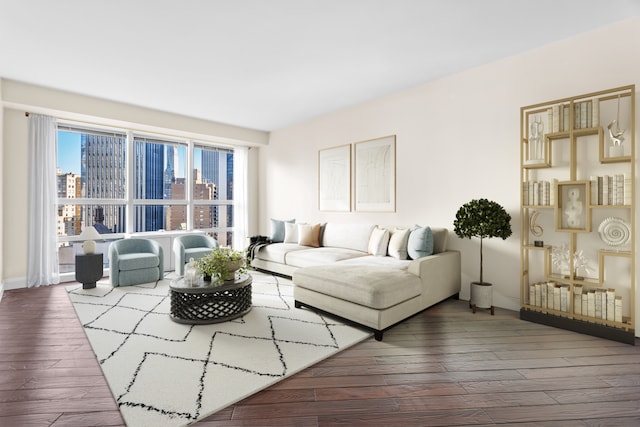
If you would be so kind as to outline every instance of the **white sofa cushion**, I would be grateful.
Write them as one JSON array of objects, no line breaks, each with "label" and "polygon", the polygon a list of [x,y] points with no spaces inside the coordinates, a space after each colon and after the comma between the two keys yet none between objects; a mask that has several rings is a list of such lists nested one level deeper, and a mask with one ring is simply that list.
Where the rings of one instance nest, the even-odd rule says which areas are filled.
[{"label": "white sofa cushion", "polygon": [[298,243],[298,225],[297,223],[293,223],[285,222],[284,225],[285,230],[284,239],[283,243]]},{"label": "white sofa cushion", "polygon": [[303,246],[301,246],[296,243],[274,243],[268,245],[262,246],[257,252],[255,256],[263,260],[268,261],[285,264],[285,257],[289,252],[303,250],[307,250],[310,248]]},{"label": "white sofa cushion", "polygon": [[368,253],[375,256],[386,256],[388,247],[390,232],[387,230],[375,227],[373,230],[370,237],[368,247]]},{"label": "white sofa cushion", "polygon": [[410,230],[407,228],[397,228],[392,230],[389,242],[388,249],[388,255],[394,258],[401,260],[405,260],[408,258],[407,251],[407,244]]},{"label": "white sofa cushion", "polygon": [[271,233],[270,237],[273,242],[283,242],[285,235],[285,228],[284,223],[294,223],[296,219],[286,220],[279,220],[271,218]]},{"label": "white sofa cushion", "polygon": [[381,267],[350,265],[333,265],[329,266],[318,266],[301,269],[294,271],[293,280],[295,285],[307,289],[375,309],[385,309],[420,295],[422,290],[422,283],[419,277],[404,270]]},{"label": "white sofa cushion", "polygon": [[338,265],[353,265],[377,267],[383,267],[403,270],[407,270],[409,265],[413,260],[401,260],[388,256],[380,257],[378,256],[368,255],[364,256],[340,261]]},{"label": "white sofa cushion", "polygon": [[343,248],[357,250],[363,252],[367,252],[370,237],[373,230],[376,227],[375,224],[349,224],[327,223],[324,228],[323,237],[321,246]]},{"label": "white sofa cushion", "polygon": [[288,253],[285,257],[286,264],[297,268],[332,264],[340,261],[364,256],[366,253],[350,249],[329,247],[323,247],[315,248],[303,247],[305,250],[295,250]]},{"label": "white sofa cushion", "polygon": [[433,240],[433,254],[437,254],[443,252],[447,250],[449,231],[445,228],[437,228],[431,227],[432,234]]}]

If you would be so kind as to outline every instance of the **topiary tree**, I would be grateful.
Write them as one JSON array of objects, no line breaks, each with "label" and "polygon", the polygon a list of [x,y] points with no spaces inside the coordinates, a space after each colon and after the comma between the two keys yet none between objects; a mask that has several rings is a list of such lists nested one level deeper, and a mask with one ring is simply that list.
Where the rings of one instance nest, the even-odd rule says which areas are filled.
[{"label": "topiary tree", "polygon": [[454,222],[454,231],[456,235],[462,238],[467,238],[478,237],[480,240],[480,283],[483,283],[483,262],[482,243],[484,238],[491,238],[498,237],[504,240],[509,237],[512,233],[510,222],[511,217],[502,206],[495,202],[484,199],[475,199],[461,206],[456,214],[456,218]]}]

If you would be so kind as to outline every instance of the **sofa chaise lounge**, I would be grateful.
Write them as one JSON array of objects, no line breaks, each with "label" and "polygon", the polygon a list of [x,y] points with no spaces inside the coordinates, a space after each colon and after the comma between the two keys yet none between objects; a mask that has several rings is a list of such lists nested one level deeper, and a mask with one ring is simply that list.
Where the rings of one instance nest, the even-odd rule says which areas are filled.
[{"label": "sofa chaise lounge", "polygon": [[[327,223],[321,229],[316,247],[303,244],[286,238],[281,242],[261,246],[254,254],[251,264],[255,268],[293,277],[295,307],[306,307],[331,314],[367,327],[374,331],[376,339],[381,340],[384,330],[404,320],[445,299],[458,296],[461,285],[460,255],[458,251],[447,250],[448,230],[444,228],[414,227],[383,227],[367,224],[349,224]],[[413,232],[421,235],[414,238]]]}]

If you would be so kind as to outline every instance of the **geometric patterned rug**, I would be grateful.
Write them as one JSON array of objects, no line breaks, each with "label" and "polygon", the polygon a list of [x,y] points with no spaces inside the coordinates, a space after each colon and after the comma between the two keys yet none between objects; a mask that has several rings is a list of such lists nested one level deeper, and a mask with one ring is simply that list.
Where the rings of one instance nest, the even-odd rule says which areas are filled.
[{"label": "geometric patterned rug", "polygon": [[292,283],[288,279],[252,271],[252,309],[242,317],[223,323],[204,325],[179,324],[170,320],[169,279],[142,285],[112,288],[107,280],[98,282],[96,288],[83,290],[81,285],[67,286],[67,292],[125,421],[129,427],[188,425],[208,416],[371,336],[370,332],[315,313],[309,310],[294,308]]}]

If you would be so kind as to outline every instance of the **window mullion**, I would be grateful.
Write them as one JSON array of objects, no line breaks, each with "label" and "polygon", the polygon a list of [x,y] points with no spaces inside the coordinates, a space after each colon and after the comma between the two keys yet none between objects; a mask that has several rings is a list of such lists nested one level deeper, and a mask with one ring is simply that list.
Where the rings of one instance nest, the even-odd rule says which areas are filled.
[{"label": "window mullion", "polygon": [[128,131],[126,141],[126,180],[125,178],[126,186],[125,190],[126,208],[125,229],[125,233],[131,233],[135,231],[134,218],[134,183],[134,168],[135,164],[134,145],[134,137],[132,131]]}]

